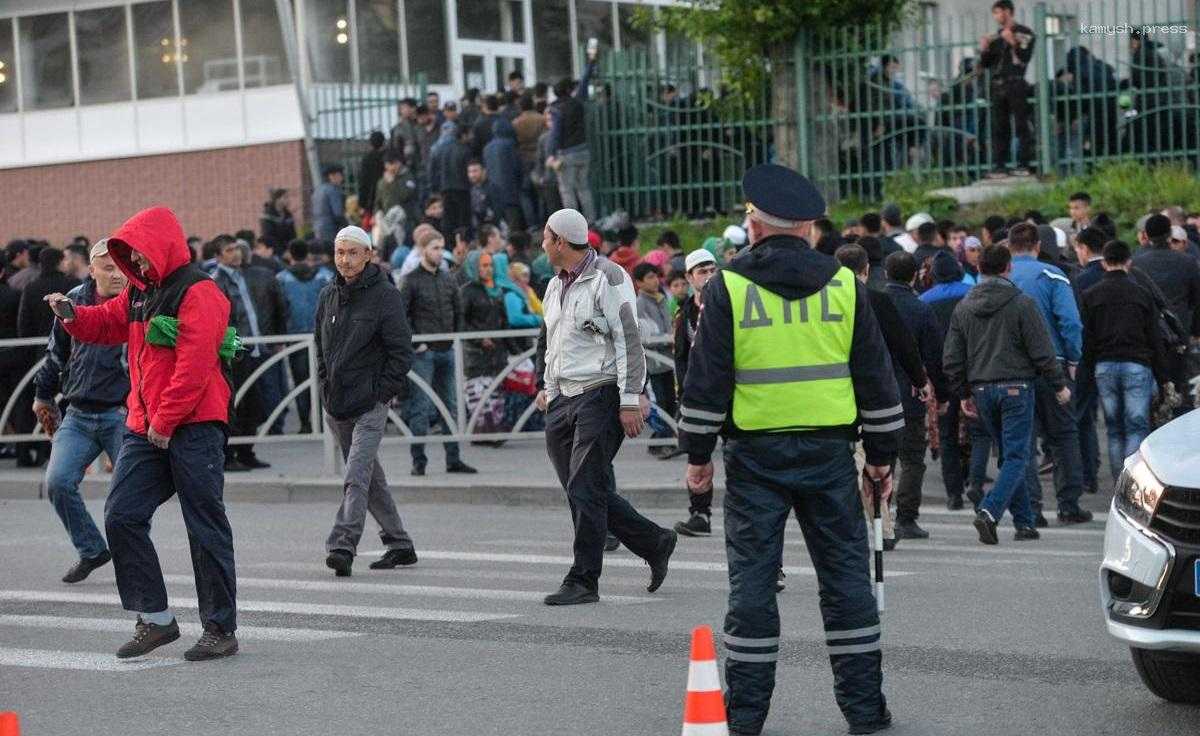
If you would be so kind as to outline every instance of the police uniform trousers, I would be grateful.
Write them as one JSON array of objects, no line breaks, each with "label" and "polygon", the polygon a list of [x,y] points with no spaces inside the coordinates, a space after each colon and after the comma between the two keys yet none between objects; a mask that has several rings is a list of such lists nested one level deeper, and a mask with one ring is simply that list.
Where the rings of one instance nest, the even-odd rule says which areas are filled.
[{"label": "police uniform trousers", "polygon": [[781,434],[729,439],[724,452],[726,475],[724,514],[730,590],[729,607],[724,626],[728,716],[731,729],[758,734],[768,714],[781,636],[775,584],[782,557],[785,524],[794,511],[818,577],[819,598],[837,702],[850,725],[878,722],[887,709],[881,688],[880,623],[870,577],[867,532],[860,499],[852,443],[844,440]]}]

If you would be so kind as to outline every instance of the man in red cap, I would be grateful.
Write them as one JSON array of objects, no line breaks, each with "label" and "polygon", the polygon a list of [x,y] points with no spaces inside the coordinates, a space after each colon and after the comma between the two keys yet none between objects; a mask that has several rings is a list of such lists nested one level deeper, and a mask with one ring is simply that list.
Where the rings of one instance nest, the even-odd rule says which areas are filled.
[{"label": "man in red cap", "polygon": [[231,389],[225,360],[232,356],[236,341],[227,337],[230,304],[210,277],[193,264],[183,231],[173,212],[158,206],[133,215],[108,241],[109,254],[131,284],[121,293],[99,306],[74,306],[60,293],[45,297],[69,334],[78,341],[111,345],[128,343],[130,381],[125,432],[105,509],[105,525],[123,608],[139,613],[134,637],[117,651],[118,658],[141,656],[180,637],[179,627],[169,609],[160,563],[150,537],[150,522],[157,507],[177,492],[187,530],[204,634],[184,656],[193,661],[236,654],[236,590],[232,533],[223,503],[224,453]]}]

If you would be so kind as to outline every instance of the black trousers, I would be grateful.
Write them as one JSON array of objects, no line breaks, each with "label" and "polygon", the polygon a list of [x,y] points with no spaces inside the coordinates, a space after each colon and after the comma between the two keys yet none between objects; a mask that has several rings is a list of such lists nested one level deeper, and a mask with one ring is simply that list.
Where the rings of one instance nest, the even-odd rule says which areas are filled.
[{"label": "black trousers", "polygon": [[[259,377],[248,389],[230,417],[231,434],[235,436],[250,436],[257,433],[259,425],[267,418],[268,414],[262,394],[264,376]],[[259,366],[266,360],[266,356],[255,357],[247,353],[232,363],[233,385],[235,394]],[[226,449],[226,456],[231,455],[239,459],[254,458],[253,444],[238,444]]]},{"label": "black trousers", "polygon": [[548,454],[567,496],[574,527],[574,564],[565,578],[596,591],[601,572],[606,531],[616,536],[631,552],[647,560],[654,558],[667,538],[667,532],[643,516],[627,501],[616,493],[612,462],[624,438],[619,418],[620,404],[617,386],[609,384],[572,397],[558,396],[549,406],[546,419],[546,437]]},{"label": "black trousers", "polygon": [[919,509],[922,498],[923,481],[926,470],[925,458],[928,447],[924,415],[906,415],[904,428],[901,435],[899,455],[900,473],[895,495],[897,512],[896,516],[897,522],[915,522],[919,515]]},{"label": "black trousers", "polygon": [[1031,118],[1032,109],[1028,101],[1029,87],[1022,77],[1005,79],[993,80],[991,87],[993,164],[993,169],[1002,169],[1007,167],[1011,142],[1014,132],[1018,139],[1018,149],[1017,160],[1018,166],[1028,167],[1033,158],[1034,150],[1033,134]]},{"label": "black trousers", "polygon": [[470,192],[462,190],[448,190],[442,192],[444,214],[442,221],[443,234],[447,241],[453,244],[453,233],[460,227],[471,227],[471,211]]}]

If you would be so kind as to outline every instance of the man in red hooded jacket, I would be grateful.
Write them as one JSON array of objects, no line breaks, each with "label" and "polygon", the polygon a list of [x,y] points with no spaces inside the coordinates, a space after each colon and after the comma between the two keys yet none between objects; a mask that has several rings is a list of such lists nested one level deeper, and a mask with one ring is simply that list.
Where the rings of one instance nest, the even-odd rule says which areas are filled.
[{"label": "man in red hooded jacket", "polygon": [[204,634],[184,657],[194,661],[236,654],[236,590],[232,531],[223,505],[224,449],[231,389],[219,353],[227,329],[230,305],[214,281],[192,263],[184,233],[174,214],[166,207],[154,207],[134,215],[109,238],[109,253],[131,284],[119,295],[96,307],[71,306],[60,293],[45,297],[70,334],[78,341],[112,345],[127,343],[131,386],[125,432],[105,509],[105,525],[123,608],[139,613],[133,639],[117,650],[118,658],[140,656],[179,638],[179,627],[170,611],[158,557],[150,538],[150,522],[157,507],[177,492],[187,530]]}]

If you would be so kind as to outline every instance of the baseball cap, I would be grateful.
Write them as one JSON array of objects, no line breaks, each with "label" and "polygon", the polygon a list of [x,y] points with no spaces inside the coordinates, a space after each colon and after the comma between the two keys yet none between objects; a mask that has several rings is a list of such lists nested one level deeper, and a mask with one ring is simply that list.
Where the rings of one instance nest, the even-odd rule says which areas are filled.
[{"label": "baseball cap", "polygon": [[982,249],[982,243],[978,237],[972,236],[967,236],[963,242],[964,249]]},{"label": "baseball cap", "polygon": [[1170,239],[1172,240],[1185,242],[1189,239],[1186,230],[1181,226],[1176,225],[1171,227],[1171,232]]},{"label": "baseball cap", "polygon": [[96,242],[91,248],[89,254],[89,258],[92,259],[108,255],[108,238],[104,238]]},{"label": "baseball cap", "polygon": [[373,249],[373,242],[369,235],[360,227],[356,226],[346,226],[339,231],[334,240],[335,243],[345,241],[360,245],[369,249]]},{"label": "baseball cap", "polygon": [[702,248],[693,251],[686,256],[685,261],[685,273],[689,273],[696,267],[707,263],[716,264],[716,260],[712,253]]},{"label": "baseball cap", "polygon": [[934,222],[933,218],[928,213],[920,212],[909,217],[905,224],[905,230],[909,231],[913,231],[917,229],[922,225],[926,223]]},{"label": "baseball cap", "polygon": [[588,246],[588,228],[586,218],[575,209],[565,208],[552,213],[546,222],[551,231],[562,237],[574,246],[584,247]]}]

